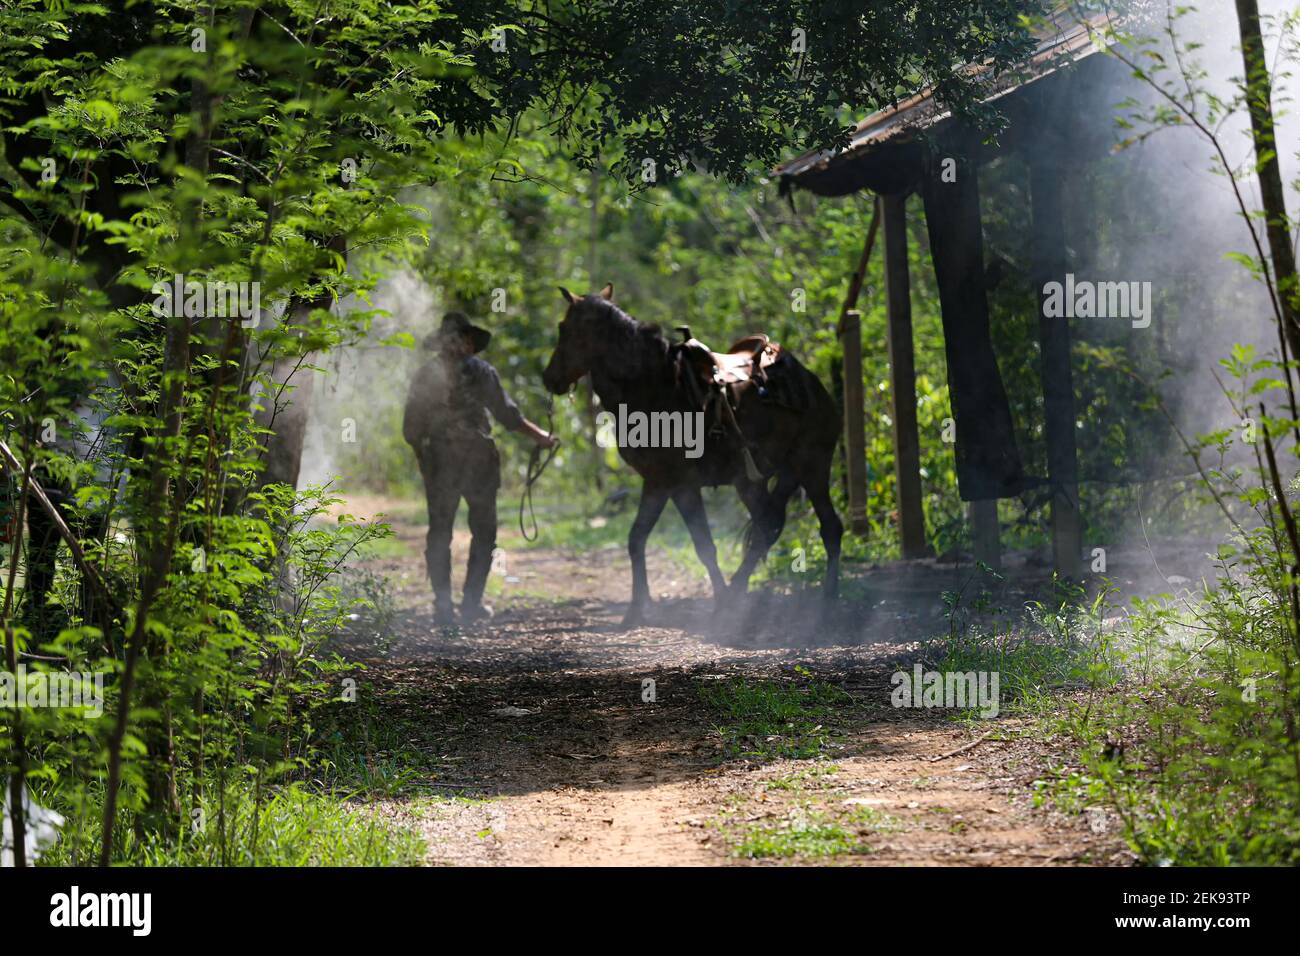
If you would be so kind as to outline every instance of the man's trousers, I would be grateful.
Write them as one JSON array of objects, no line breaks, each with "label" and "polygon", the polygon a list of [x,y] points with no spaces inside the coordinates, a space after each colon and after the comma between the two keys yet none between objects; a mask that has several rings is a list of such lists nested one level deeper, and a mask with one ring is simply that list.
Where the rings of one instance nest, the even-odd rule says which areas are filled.
[{"label": "man's trousers", "polygon": [[471,607],[479,605],[491,569],[497,529],[496,495],[500,484],[500,458],[494,441],[477,435],[456,440],[436,439],[424,443],[419,456],[428,510],[428,529],[426,541],[426,563],[437,606],[442,610],[452,609],[450,547],[455,519],[460,500],[464,498],[468,507],[468,522],[472,537],[463,595],[463,606]]}]

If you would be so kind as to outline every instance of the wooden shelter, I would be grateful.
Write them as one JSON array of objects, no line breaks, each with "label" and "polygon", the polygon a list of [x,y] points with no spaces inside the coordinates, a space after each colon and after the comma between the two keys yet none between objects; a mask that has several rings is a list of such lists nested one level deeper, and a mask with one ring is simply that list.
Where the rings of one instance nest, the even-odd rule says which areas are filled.
[{"label": "wooden shelter", "polygon": [[[1097,44],[1109,21],[1104,16],[1080,22],[1060,13],[1039,30],[1037,51],[1021,70],[991,81],[988,99],[1006,119],[995,139],[944,110],[927,91],[858,122],[845,149],[805,153],[777,168],[783,194],[795,188],[830,197],[868,190],[877,195],[877,215],[883,225],[884,259],[900,538],[904,559],[927,554],[921,488],[905,209],[907,196],[918,192],[923,203],[942,316],[949,387],[955,421],[955,450],[960,497],[969,503],[976,557],[996,568],[1000,560],[996,501],[1037,485],[1051,484],[1054,565],[1064,576],[1079,577],[1082,548],[1070,335],[1067,319],[1044,319],[1041,301],[1043,286],[1070,271],[1061,198],[1078,163],[1109,150],[1113,143],[1096,135],[1092,125],[1072,121],[1072,104],[1091,100],[1127,75]],[[1011,151],[1021,151],[1027,165],[1034,253],[1033,280],[1040,292],[1039,329],[1048,476],[1026,476],[1015,440],[1009,403],[991,341],[979,183],[981,166]],[[855,302],[873,240],[869,238],[841,320],[845,357],[847,444],[850,465],[863,457],[861,390],[846,387],[862,379]],[[864,469],[849,467],[850,512],[853,516],[865,508]]]}]

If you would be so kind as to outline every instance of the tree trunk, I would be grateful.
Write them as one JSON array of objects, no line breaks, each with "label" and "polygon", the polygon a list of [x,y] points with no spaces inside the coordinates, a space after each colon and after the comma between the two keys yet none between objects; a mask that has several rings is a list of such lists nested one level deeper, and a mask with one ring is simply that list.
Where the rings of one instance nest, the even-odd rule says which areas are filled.
[{"label": "tree trunk", "polygon": [[1287,215],[1284,187],[1277,156],[1274,115],[1271,101],[1272,85],[1266,59],[1257,0],[1236,0],[1236,5],[1245,71],[1247,103],[1251,122],[1253,143],[1257,160],[1257,170],[1279,310],[1291,359],[1300,358],[1300,318],[1298,314],[1296,262]]}]

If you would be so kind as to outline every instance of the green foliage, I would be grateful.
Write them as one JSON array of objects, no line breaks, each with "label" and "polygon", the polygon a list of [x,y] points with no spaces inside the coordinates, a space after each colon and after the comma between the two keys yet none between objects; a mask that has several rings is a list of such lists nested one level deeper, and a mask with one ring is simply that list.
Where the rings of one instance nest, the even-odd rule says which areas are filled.
[{"label": "green foliage", "polygon": [[[1200,487],[1231,528],[1216,551],[1220,577],[1198,602],[1181,610],[1154,605],[1139,607],[1134,632],[1182,635],[1162,668],[1143,667],[1143,680],[1115,695],[1101,720],[1075,719],[1072,730],[1083,740],[1087,772],[1103,784],[1121,815],[1129,845],[1147,863],[1234,864],[1296,864],[1300,845],[1300,731],[1296,728],[1300,701],[1300,589],[1295,464],[1300,448],[1291,439],[1300,420],[1293,386],[1297,365],[1286,360],[1290,330],[1278,296],[1287,296],[1294,275],[1276,275],[1278,290],[1271,298],[1284,360],[1258,355],[1252,347],[1238,344],[1221,364],[1230,380],[1222,386],[1224,400],[1242,427],[1215,431],[1190,440],[1178,433],[1198,473]],[[1181,40],[1174,17],[1162,37],[1172,56],[1155,43],[1127,40],[1116,47],[1115,56],[1134,66],[1136,76],[1163,94],[1161,107],[1152,112],[1132,103],[1131,126],[1139,136],[1172,124],[1190,123],[1201,133],[1240,205],[1242,219],[1251,220],[1244,178],[1272,158],[1258,148],[1253,170],[1228,167],[1218,131],[1229,114],[1264,96],[1269,77],[1267,66],[1238,81],[1229,98],[1209,92],[1193,46]],[[1266,261],[1256,236],[1255,256],[1234,256],[1244,275],[1267,281],[1280,264]],[[1293,60],[1297,21],[1293,14],[1274,23],[1286,60]]]},{"label": "green foliage", "polygon": [[[1260,407],[1255,465],[1247,465],[1236,432],[1213,433],[1186,444],[1206,494],[1233,528],[1218,548],[1219,579],[1199,600],[1180,608],[1158,601],[1138,602],[1112,650],[1112,665],[1097,673],[1105,675],[1122,666],[1127,679],[1098,685],[1105,691],[1072,705],[1055,726],[1079,742],[1083,770],[1060,779],[1054,788],[1067,807],[1107,801],[1119,812],[1129,846],[1146,864],[1242,865],[1295,864],[1300,843],[1300,817],[1296,812],[1300,783],[1300,735],[1296,717],[1300,702],[1300,621],[1297,617],[1294,529],[1296,481],[1282,486],[1273,446],[1297,419],[1271,417]],[[1237,382],[1223,393],[1231,404],[1244,395],[1271,395],[1286,409],[1285,367],[1241,347],[1223,365]]]},{"label": "green foliage", "polygon": [[[261,480],[265,441],[284,395],[269,373],[364,333],[373,312],[326,308],[341,296],[363,296],[376,277],[347,263],[347,247],[390,251],[423,234],[419,212],[399,200],[401,187],[439,175],[441,118],[429,106],[467,57],[427,37],[445,17],[433,3],[397,8],[367,0],[331,12],[323,30],[317,5],[290,2],[265,11],[252,4],[47,4],[23,0],[5,6],[0,55],[4,133],[0,183],[0,423],[8,451],[4,468],[7,540],[4,603],[6,665],[39,659],[106,675],[106,717],[88,721],[59,709],[15,708],[3,714],[4,773],[23,776],[47,803],[101,841],[103,863],[184,858],[189,814],[219,804],[284,838],[285,862],[404,857],[366,854],[337,831],[354,828],[352,815],[280,787],[310,762],[313,713],[336,693],[336,663],[322,648],[367,598],[343,595],[335,578],[351,553],[384,532],[336,517],[338,501],[317,488],[302,493]],[[55,538],[21,547],[37,484],[51,493],[85,554],[63,558]],[[290,826],[295,807],[335,836],[336,850],[322,851]],[[223,829],[218,842],[204,829],[200,856],[219,846],[221,863],[243,852],[235,830]],[[167,283],[181,276],[208,289],[176,310]],[[237,313],[211,293],[214,282],[226,284],[249,309]],[[35,585],[55,571],[53,588]]]}]

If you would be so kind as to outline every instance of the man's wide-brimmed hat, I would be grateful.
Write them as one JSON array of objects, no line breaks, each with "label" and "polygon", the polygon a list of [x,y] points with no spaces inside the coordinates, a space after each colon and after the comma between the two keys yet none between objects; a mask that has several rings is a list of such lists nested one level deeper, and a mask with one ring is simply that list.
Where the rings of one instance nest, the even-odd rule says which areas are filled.
[{"label": "man's wide-brimmed hat", "polygon": [[491,332],[473,324],[463,312],[454,311],[446,314],[439,328],[424,339],[423,344],[424,348],[439,348],[450,338],[457,336],[467,339],[471,344],[473,354],[485,350],[491,338]]}]

